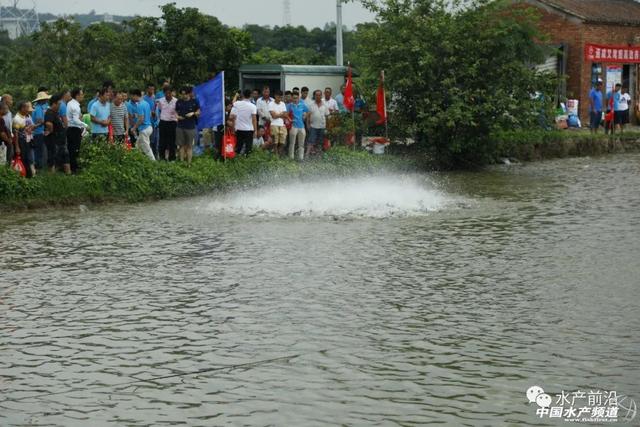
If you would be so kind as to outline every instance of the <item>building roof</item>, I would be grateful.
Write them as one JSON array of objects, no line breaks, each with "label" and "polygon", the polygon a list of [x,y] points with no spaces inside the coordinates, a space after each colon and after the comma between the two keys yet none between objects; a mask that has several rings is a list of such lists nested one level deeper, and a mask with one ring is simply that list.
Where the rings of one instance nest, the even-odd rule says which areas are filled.
[{"label": "building roof", "polygon": [[[347,66],[301,65],[290,65],[268,64],[246,64],[241,66],[239,71],[243,73],[282,73],[291,74],[314,75],[346,75],[347,71]],[[357,75],[356,71],[354,69],[352,74]]]},{"label": "building roof", "polygon": [[561,12],[571,15],[589,23],[594,23],[624,25],[640,26],[640,3],[633,0],[535,0],[535,2],[542,4]]}]

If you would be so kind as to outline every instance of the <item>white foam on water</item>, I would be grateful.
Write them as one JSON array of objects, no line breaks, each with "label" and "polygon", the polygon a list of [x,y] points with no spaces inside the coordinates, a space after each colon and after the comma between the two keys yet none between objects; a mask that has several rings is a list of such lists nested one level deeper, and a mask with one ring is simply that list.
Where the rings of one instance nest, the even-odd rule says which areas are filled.
[{"label": "white foam on water", "polygon": [[267,185],[251,190],[236,192],[218,198],[207,205],[206,210],[222,213],[231,213],[252,216],[270,216],[274,217],[291,216],[319,217],[324,216],[346,216],[384,218],[388,217],[424,215],[430,212],[441,210],[454,202],[453,198],[436,189],[424,176],[385,175],[383,176],[346,178],[329,180],[323,179],[308,182]]}]

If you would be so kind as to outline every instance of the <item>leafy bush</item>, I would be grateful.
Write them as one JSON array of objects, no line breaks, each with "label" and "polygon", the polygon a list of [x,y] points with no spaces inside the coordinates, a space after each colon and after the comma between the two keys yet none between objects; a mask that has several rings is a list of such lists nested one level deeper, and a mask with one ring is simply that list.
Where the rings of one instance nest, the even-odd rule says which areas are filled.
[{"label": "leafy bush", "polygon": [[553,101],[547,96],[532,96],[536,93],[552,94],[557,81],[551,75],[537,72],[530,64],[540,63],[549,52],[539,42],[545,39],[535,26],[539,17],[526,8],[513,7],[513,3],[505,0],[472,0],[461,2],[436,1],[390,0],[363,0],[377,15],[377,22],[360,26],[358,33],[359,45],[365,71],[376,77],[383,68],[390,97],[389,107],[394,122],[418,136],[417,140],[442,167],[468,168],[491,161],[498,150],[490,135],[497,130],[526,128],[547,122]]}]

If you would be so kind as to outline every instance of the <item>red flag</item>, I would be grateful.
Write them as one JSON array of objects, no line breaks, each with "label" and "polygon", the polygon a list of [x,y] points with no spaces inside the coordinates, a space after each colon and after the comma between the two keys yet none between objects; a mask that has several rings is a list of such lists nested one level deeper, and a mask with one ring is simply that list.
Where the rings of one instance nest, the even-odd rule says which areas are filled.
[{"label": "red flag", "polygon": [[346,84],[343,103],[345,108],[349,111],[353,112],[355,107],[355,102],[353,90],[352,70],[349,64],[347,82]]},{"label": "red flag", "polygon": [[377,112],[379,116],[377,123],[379,125],[385,124],[387,121],[387,116],[386,101],[384,85],[384,70],[381,74],[381,77],[377,93]]}]

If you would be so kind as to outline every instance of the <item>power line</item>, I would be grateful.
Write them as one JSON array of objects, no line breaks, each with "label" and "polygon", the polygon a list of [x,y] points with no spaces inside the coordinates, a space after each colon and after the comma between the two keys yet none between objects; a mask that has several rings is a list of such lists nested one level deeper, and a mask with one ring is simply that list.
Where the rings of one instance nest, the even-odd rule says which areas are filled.
[{"label": "power line", "polygon": [[14,0],[10,6],[4,6],[0,2],[0,30],[6,30],[9,34],[9,38],[16,38],[34,33],[40,30],[39,16],[36,10],[35,0],[32,9],[20,9],[19,0]]},{"label": "power line", "polygon": [[291,26],[292,24],[291,0],[283,0],[283,25],[286,26]]}]

